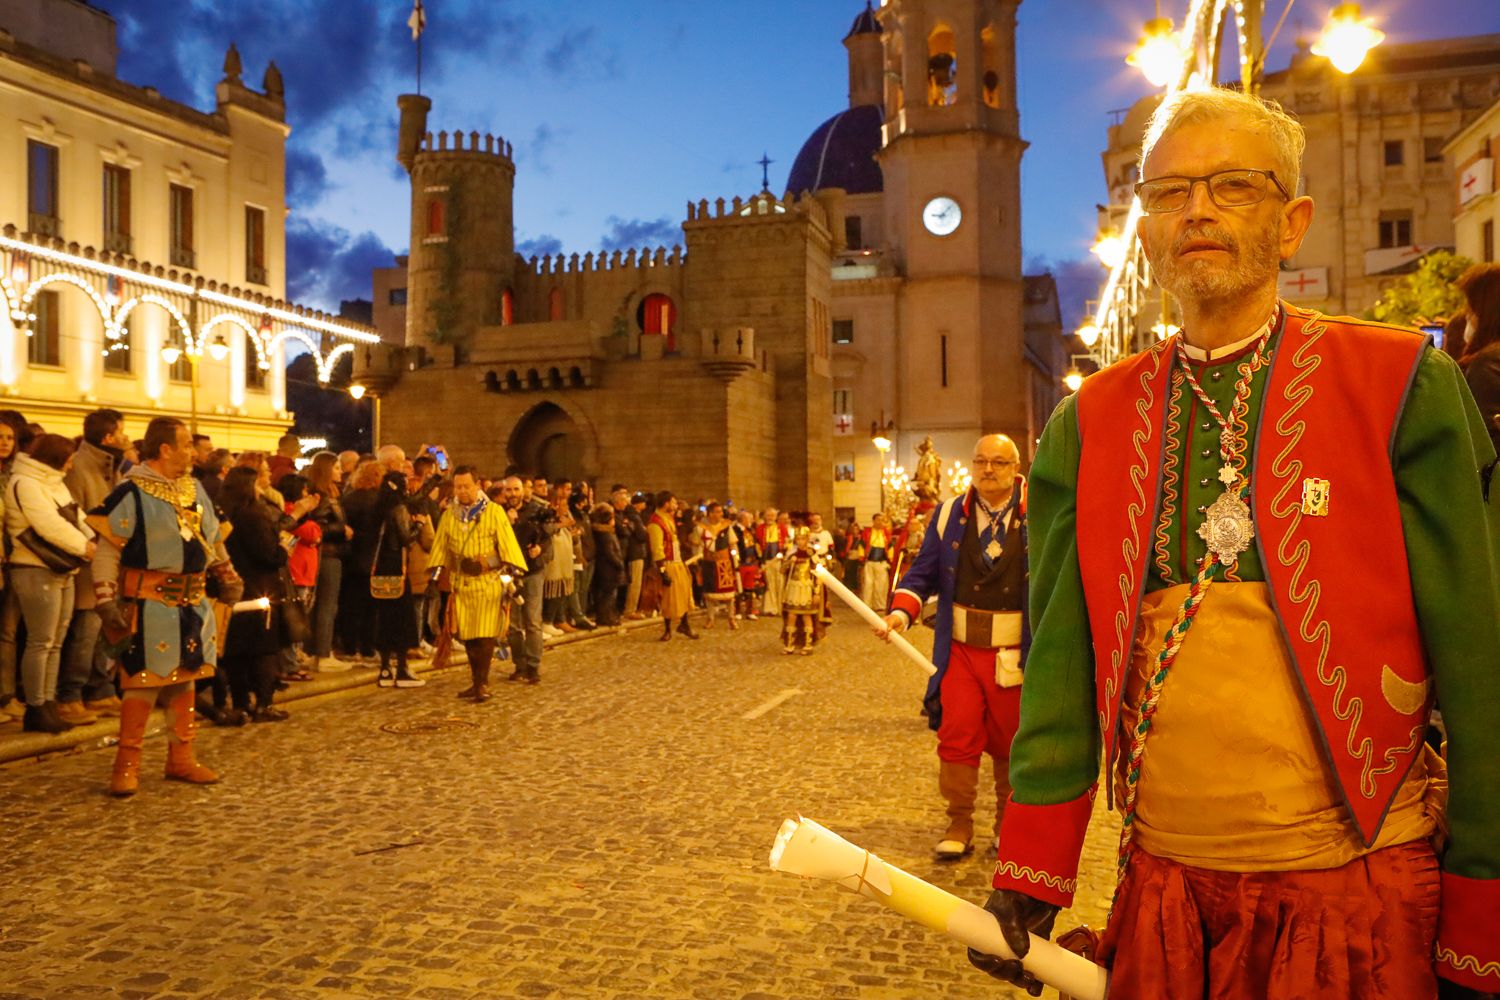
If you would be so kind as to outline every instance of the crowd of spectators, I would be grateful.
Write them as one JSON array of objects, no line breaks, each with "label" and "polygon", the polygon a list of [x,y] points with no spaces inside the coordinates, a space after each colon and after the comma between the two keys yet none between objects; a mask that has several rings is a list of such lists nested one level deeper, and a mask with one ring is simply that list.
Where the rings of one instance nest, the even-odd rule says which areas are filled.
[{"label": "crowd of spectators", "polygon": [[[231,614],[220,625],[220,668],[211,681],[200,682],[199,707],[203,717],[223,726],[287,719],[274,699],[292,684],[356,667],[378,667],[378,684],[399,689],[423,686],[419,665],[432,659],[444,634],[449,588],[445,575],[427,568],[436,530],[455,498],[448,454],[443,447],[422,445],[410,459],[400,447],[386,444],[373,454],[319,452],[304,459],[297,436],[284,435],[275,454],[216,448],[208,435],[196,434],[193,472],[230,530],[223,548],[244,583],[243,601],[266,598],[264,610]],[[0,411],[0,503],[4,507],[6,566],[0,597],[0,723],[21,722],[25,731],[57,732],[120,714],[120,699],[88,576],[95,540],[86,515],[102,503],[140,456],[118,410],[101,409],[88,414],[78,438],[48,433],[13,410]],[[653,562],[646,524],[670,495],[614,484],[606,496],[596,495],[593,484],[510,471],[496,479],[479,478],[479,486],[508,516],[528,564],[519,581],[509,636],[494,637],[513,662],[513,679],[535,682],[546,639],[657,616],[663,596],[662,574]],[[858,579],[863,546],[858,525],[829,533],[818,515],[743,509],[703,498],[695,503],[670,503],[680,551],[691,570],[693,606],[703,607],[705,521],[729,519],[740,590],[732,605],[735,620],[779,613],[777,573],[765,571],[790,547],[794,529],[807,524],[819,549],[836,555]]]}]

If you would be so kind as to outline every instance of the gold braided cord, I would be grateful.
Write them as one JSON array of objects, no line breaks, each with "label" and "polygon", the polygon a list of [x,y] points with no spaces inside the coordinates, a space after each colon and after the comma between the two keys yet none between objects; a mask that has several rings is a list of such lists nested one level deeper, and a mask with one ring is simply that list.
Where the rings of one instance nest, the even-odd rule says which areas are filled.
[{"label": "gold braided cord", "polygon": [[1163,497],[1162,511],[1155,530],[1155,563],[1165,585],[1171,586],[1174,581],[1170,555],[1170,526],[1176,511],[1179,475],[1178,466],[1181,460],[1178,451],[1181,444],[1181,413],[1180,397],[1184,379],[1181,370],[1173,366],[1171,389],[1168,398],[1165,428],[1165,450],[1162,491]]},{"label": "gold braided cord", "polygon": [[998,864],[995,875],[1008,874],[1028,882],[1044,884],[1061,892],[1072,894],[1077,890],[1077,879],[1064,879],[1026,866],[1022,866],[1010,861],[1005,861]]},{"label": "gold braided cord", "polygon": [[1452,949],[1439,945],[1436,952],[1437,961],[1445,963],[1457,970],[1467,971],[1479,976],[1493,976],[1500,975],[1500,961],[1494,961],[1481,964],[1477,956],[1461,955]]}]

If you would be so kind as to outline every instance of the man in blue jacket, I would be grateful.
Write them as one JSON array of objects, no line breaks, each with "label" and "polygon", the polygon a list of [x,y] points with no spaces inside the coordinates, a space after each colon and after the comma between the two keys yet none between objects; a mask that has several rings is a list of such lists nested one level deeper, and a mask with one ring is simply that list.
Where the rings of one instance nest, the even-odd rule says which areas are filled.
[{"label": "man in blue jacket", "polygon": [[957,860],[973,851],[973,816],[982,754],[993,757],[997,830],[1010,790],[1008,771],[1011,740],[1018,725],[1023,655],[1029,634],[1025,614],[1027,579],[1024,481],[1019,475],[1019,450],[1005,435],[989,435],[977,441],[972,458],[972,485],[964,495],[944,502],[930,519],[917,557],[898,583],[886,621],[889,631],[902,632],[919,619],[925,602],[935,595],[938,601],[933,660],[939,670],[931,680],[924,701],[930,727],[938,732],[939,788],[948,805],[949,826],[934,851],[939,860]]}]

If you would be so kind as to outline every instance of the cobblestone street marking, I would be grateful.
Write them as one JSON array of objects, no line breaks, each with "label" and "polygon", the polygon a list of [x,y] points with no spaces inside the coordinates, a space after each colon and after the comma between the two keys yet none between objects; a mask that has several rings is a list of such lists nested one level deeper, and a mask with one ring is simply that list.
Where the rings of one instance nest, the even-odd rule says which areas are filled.
[{"label": "cobblestone street marking", "polygon": [[790,688],[783,690],[775,696],[743,715],[742,719],[747,721],[756,719],[766,714],[791,698],[804,694],[800,689]]}]

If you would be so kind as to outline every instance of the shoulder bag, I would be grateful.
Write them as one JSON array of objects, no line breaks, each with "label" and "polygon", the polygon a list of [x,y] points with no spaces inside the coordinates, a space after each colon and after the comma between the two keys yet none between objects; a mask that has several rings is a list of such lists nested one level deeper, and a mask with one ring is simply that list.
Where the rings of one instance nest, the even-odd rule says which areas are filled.
[{"label": "shoulder bag", "polygon": [[396,600],[403,596],[407,583],[407,552],[403,546],[401,553],[402,567],[399,575],[375,575],[373,571],[378,564],[382,548],[386,525],[384,519],[378,533],[372,564],[372,574],[370,578],[370,593],[372,598],[378,600]]}]

